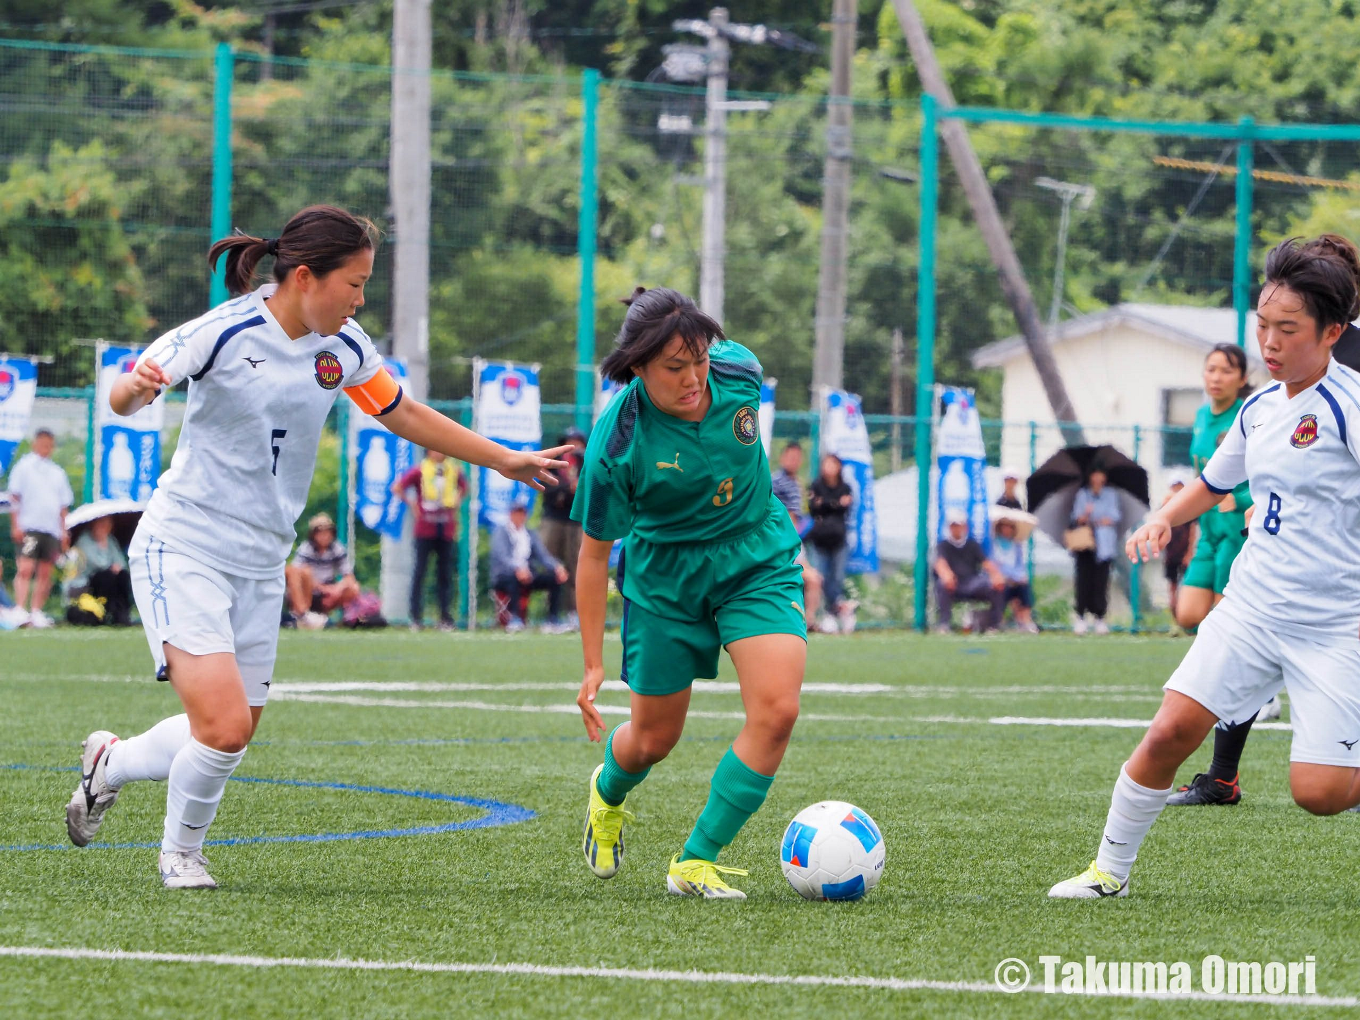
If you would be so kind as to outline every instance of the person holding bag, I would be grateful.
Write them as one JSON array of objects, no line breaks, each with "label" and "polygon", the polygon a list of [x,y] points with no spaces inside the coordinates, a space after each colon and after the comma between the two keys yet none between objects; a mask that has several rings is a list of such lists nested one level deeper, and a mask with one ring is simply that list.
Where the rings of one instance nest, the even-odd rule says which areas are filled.
[{"label": "person holding bag", "polygon": [[[1117,491],[1107,486],[1106,472],[1097,467],[1090,472],[1085,485],[1076,493],[1071,516],[1071,527],[1064,535],[1064,545],[1073,553],[1075,561],[1075,610],[1072,632],[1084,635],[1091,626],[1096,634],[1106,634],[1110,631],[1106,620],[1111,565],[1116,554],[1121,512]],[[1093,624],[1087,620],[1087,616],[1094,617]]]}]

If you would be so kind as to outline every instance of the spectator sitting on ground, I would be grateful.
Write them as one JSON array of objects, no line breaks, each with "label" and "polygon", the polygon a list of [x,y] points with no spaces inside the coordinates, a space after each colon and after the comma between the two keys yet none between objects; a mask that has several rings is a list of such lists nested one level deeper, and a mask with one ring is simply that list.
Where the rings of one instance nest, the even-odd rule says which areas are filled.
[{"label": "spectator sitting on ground", "polygon": [[63,586],[67,603],[67,621],[77,625],[98,625],[129,626],[133,595],[126,556],[117,539],[112,536],[113,518],[106,516],[94,520],[73,546],[69,557]]},{"label": "spectator sitting on ground", "polygon": [[997,500],[996,504],[1009,509],[1023,510],[1023,506],[1017,491],[1020,476],[1018,472],[1011,469],[1005,469],[1003,476],[1004,492]]},{"label": "spectator sitting on ground", "polygon": [[[51,590],[53,565],[69,546],[64,517],[74,498],[65,471],[51,459],[55,446],[55,435],[48,429],[37,429],[30,450],[11,470],[9,481],[11,501],[15,504],[11,521],[12,538],[19,553],[14,588],[15,607],[11,612],[11,620],[18,626],[28,625],[37,628],[51,627],[54,621],[42,611]],[[30,612],[24,608],[31,594]]]},{"label": "spectator sitting on ground", "polygon": [[1003,517],[995,522],[992,558],[1005,579],[1006,585],[1003,595],[1003,606],[1011,606],[1018,629],[1028,633],[1038,633],[1038,628],[1032,617],[1033,595],[1029,581],[1025,545],[1018,540],[1015,523]]},{"label": "spectator sitting on ground", "polygon": [[980,601],[988,604],[989,610],[980,629],[988,632],[999,627],[1004,607],[1006,580],[994,562],[987,557],[979,543],[968,534],[967,515],[959,510],[951,510],[947,517],[947,534],[937,545],[935,564],[938,618],[937,632],[949,633],[951,629],[952,609],[955,601]]},{"label": "spectator sitting on ground", "polygon": [[[803,496],[799,478],[803,457],[802,447],[795,439],[785,445],[779,457],[779,468],[772,475],[773,492],[789,512],[795,529],[801,536],[811,523],[805,519],[803,512]],[[805,600],[804,606],[806,623],[810,629],[816,626],[821,605],[823,582],[822,575],[812,566],[805,549],[801,549],[795,562],[803,568]]]},{"label": "spectator sitting on ground", "polygon": [[545,629],[553,632],[564,628],[560,619],[562,587],[568,578],[567,569],[547,549],[536,531],[527,527],[528,508],[526,501],[518,500],[512,506],[506,523],[495,529],[491,541],[491,579],[493,589],[506,593],[511,609],[511,617],[506,629],[513,632],[524,629],[525,621],[514,615],[521,605],[522,596],[533,590],[545,590],[548,594],[548,616]]},{"label": "spectator sitting on ground", "polygon": [[289,603],[298,626],[304,629],[322,629],[330,613],[351,603],[361,593],[344,545],[336,540],[336,528],[332,518],[324,512],[311,517],[308,526],[308,538],[298,547],[292,563],[284,569]]}]

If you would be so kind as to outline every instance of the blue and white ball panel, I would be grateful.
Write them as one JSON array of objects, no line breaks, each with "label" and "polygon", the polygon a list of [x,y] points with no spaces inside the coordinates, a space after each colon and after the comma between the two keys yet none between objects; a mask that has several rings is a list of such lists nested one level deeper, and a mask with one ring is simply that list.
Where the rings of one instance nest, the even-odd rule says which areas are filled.
[{"label": "blue and white ball panel", "polygon": [[884,864],[885,849],[880,829],[866,812],[846,802],[830,801],[812,805],[799,813],[787,828],[781,846],[781,867],[790,884],[805,898],[817,900],[854,900],[863,897],[878,881]]}]

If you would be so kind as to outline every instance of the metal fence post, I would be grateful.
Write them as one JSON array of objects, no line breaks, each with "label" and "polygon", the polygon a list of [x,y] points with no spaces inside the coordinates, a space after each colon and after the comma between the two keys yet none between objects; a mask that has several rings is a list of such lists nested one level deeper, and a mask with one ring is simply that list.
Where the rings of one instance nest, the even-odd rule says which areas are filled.
[{"label": "metal fence post", "polygon": [[[472,561],[467,554],[458,556],[458,595],[459,615],[466,629],[474,629],[470,614],[470,593],[476,577],[470,576]],[[467,494],[460,502],[460,534],[464,543],[464,553],[471,547],[471,530],[477,526],[471,512],[474,473],[475,469],[470,464],[463,464],[469,473]],[[465,427],[471,429],[473,424],[473,410],[471,401],[465,401],[459,415],[459,421]]]},{"label": "metal fence post", "polygon": [[87,410],[85,460],[85,474],[83,486],[83,502],[88,503],[94,500],[96,463],[96,416],[97,386],[91,385],[86,390]]},{"label": "metal fence post", "polygon": [[347,548],[350,544],[349,453],[349,420],[350,414],[349,401],[343,399],[337,402],[337,426],[339,441],[338,487],[336,520],[337,540]]},{"label": "metal fence post", "polygon": [[585,69],[582,81],[583,115],[579,192],[578,259],[580,270],[577,317],[577,339],[575,417],[576,427],[588,433],[591,427],[595,385],[594,365],[595,355],[595,298],[594,265],[596,254],[598,210],[597,175],[597,136],[599,73],[596,69]]},{"label": "metal fence post", "polygon": [[934,389],[935,289],[936,220],[938,197],[938,142],[936,100],[928,93],[921,96],[922,122],[920,152],[920,195],[917,323],[917,372],[915,457],[918,473],[918,499],[916,557],[914,568],[914,595],[915,627],[924,632],[927,628],[928,566],[929,544],[928,530],[930,477],[931,423]]},{"label": "metal fence post", "polygon": [[[1033,475],[1037,469],[1037,423],[1031,419],[1029,423],[1029,474]],[[1035,580],[1034,549],[1034,539],[1032,531],[1027,543],[1027,557],[1028,579],[1031,593],[1033,596]],[[1026,498],[1027,507],[1032,513],[1033,507],[1028,505],[1028,492]]]},{"label": "metal fence post", "polygon": [[[231,100],[234,69],[234,59],[231,46],[224,42],[217,45],[214,64],[213,153],[211,211],[211,233],[214,241],[227,236],[231,229],[232,159],[231,146],[232,123]],[[212,273],[209,300],[210,307],[214,307],[227,300],[228,292],[224,271],[214,265]]]},{"label": "metal fence post", "polygon": [[[1130,599],[1132,611],[1131,631],[1135,634],[1139,632],[1141,624],[1141,577],[1140,564],[1136,561],[1131,565],[1130,576]],[[1133,427],[1133,449],[1132,458],[1137,464],[1140,451],[1141,441],[1141,428],[1136,423]]]},{"label": "metal fence post", "polygon": [[1240,118],[1239,127],[1241,132],[1237,152],[1237,175],[1235,192],[1236,208],[1233,285],[1233,304],[1236,315],[1236,339],[1238,346],[1246,345],[1246,321],[1249,310],[1251,274],[1250,261],[1252,230],[1251,222],[1253,199],[1253,153],[1255,125],[1252,117]]}]

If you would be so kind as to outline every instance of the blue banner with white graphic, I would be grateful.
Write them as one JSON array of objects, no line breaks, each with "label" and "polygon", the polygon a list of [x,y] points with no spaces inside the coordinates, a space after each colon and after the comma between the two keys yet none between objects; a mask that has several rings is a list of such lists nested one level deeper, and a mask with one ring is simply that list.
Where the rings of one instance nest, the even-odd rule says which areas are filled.
[{"label": "blue banner with white graphic", "polygon": [[842,476],[851,489],[853,501],[847,524],[847,541],[848,545],[847,574],[877,573],[879,565],[872,451],[858,396],[843,390],[823,390],[821,449],[822,453],[833,453],[842,460]]},{"label": "blue banner with white graphic", "polygon": [[21,357],[0,356],[0,474],[7,472],[13,460],[15,450],[25,437],[28,430],[36,395],[37,381],[37,367],[33,360]]},{"label": "blue banner with white graphic", "polygon": [[[474,365],[475,393],[475,431],[504,446],[518,450],[536,450],[542,446],[541,399],[538,367],[517,365],[512,363],[486,363],[479,360]],[[488,468],[478,467],[479,524],[493,528],[506,521],[510,508],[518,501],[524,501],[532,512],[536,491],[528,484],[511,480]]]},{"label": "blue banner with white graphic", "polygon": [[156,400],[129,416],[118,416],[109,405],[109,394],[119,377],[135,368],[141,348],[96,344],[97,378],[96,421],[98,432],[99,456],[97,493],[99,499],[126,499],[141,503],[148,501],[157,486],[161,471],[161,434],[164,423],[165,400]]},{"label": "blue banner with white graphic", "polygon": [[[394,539],[400,540],[407,508],[404,499],[391,493],[391,486],[415,463],[413,443],[388,431],[379,419],[362,413],[351,405],[352,436],[351,445],[355,460],[355,517],[371,530]],[[405,362],[400,359],[385,357],[384,364],[389,373],[400,383],[404,384],[407,374]]]},{"label": "blue banner with white graphic", "polygon": [[762,382],[758,415],[759,426],[762,443],[767,459],[771,456],[772,441],[775,416],[775,398],[777,383],[777,378],[767,378]]},{"label": "blue banner with white graphic", "polygon": [[936,433],[936,464],[938,469],[937,498],[938,521],[937,538],[943,538],[947,531],[947,522],[951,513],[963,513],[967,518],[970,536],[977,540],[985,551],[990,551],[991,533],[985,471],[986,455],[981,426],[972,389],[943,386],[937,388],[942,414]]},{"label": "blue banner with white graphic", "polygon": [[594,410],[594,420],[598,420],[599,416],[608,405],[616,393],[624,388],[625,385],[601,376],[599,379]]}]

